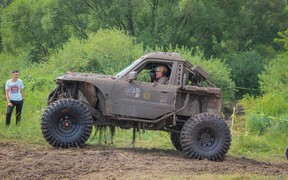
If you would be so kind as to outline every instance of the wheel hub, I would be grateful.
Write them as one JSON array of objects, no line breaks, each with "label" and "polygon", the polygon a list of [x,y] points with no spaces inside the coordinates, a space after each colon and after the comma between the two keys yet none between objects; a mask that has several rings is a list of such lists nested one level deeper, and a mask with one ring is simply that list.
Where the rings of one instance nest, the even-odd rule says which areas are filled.
[{"label": "wheel hub", "polygon": [[198,135],[198,139],[197,137],[199,145],[203,147],[211,147],[215,142],[215,137],[214,133],[212,129],[204,128],[206,129],[200,130],[200,131]]},{"label": "wheel hub", "polygon": [[64,127],[65,129],[71,127],[72,124],[70,120],[67,120],[65,119],[62,124],[63,125],[63,129]]},{"label": "wheel hub", "polygon": [[59,120],[58,125],[58,130],[62,133],[69,133],[73,132],[76,127],[77,123],[75,119],[71,116],[67,115],[62,116]]}]

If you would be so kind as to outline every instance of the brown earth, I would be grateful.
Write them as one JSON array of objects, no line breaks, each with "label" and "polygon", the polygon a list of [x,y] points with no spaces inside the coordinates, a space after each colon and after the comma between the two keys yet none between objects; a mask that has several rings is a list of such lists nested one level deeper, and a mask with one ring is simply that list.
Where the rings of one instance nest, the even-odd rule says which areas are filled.
[{"label": "brown earth", "polygon": [[180,152],[170,150],[135,148],[117,148],[109,146],[97,145],[88,145],[82,148],[70,149],[56,149],[46,145],[42,145],[28,144],[16,142],[0,142],[0,179],[193,179],[193,177],[208,174],[210,178],[216,177],[221,174],[229,175],[230,174],[234,175],[237,174],[241,176],[246,175],[256,175],[274,177],[273,179],[284,178],[288,178],[288,162],[284,161],[280,162],[267,162],[245,158],[238,158],[230,156],[226,157],[225,161],[221,162],[214,162],[206,160],[193,160],[189,159]]}]

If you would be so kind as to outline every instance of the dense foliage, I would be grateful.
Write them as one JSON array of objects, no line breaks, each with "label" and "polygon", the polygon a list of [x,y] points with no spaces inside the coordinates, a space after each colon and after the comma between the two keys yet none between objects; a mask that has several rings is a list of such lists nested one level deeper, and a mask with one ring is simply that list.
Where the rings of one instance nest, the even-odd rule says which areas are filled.
[{"label": "dense foliage", "polygon": [[[288,31],[284,32],[286,33],[281,33],[281,38],[277,40],[285,43],[286,51],[278,55],[275,59],[265,66],[265,71],[259,75],[260,82],[260,86],[263,93],[262,97],[256,97],[247,96],[243,99],[242,99],[241,103],[246,110],[246,125],[245,134],[249,136],[242,136],[242,143],[238,146],[250,147],[256,144],[264,151],[267,152],[271,151],[273,149],[279,149],[280,152],[284,150],[288,143],[288,130],[288,102],[287,104],[288,96]],[[260,137],[262,141],[265,140],[264,142],[259,143]],[[254,135],[259,138],[251,138]]]},{"label": "dense foliage", "polygon": [[[259,75],[261,88],[262,92],[264,93],[262,97],[254,98],[256,99],[251,99],[251,97],[246,97],[243,101],[247,109],[255,113],[259,113],[263,114],[267,118],[273,116],[272,118],[279,122],[288,124],[288,119],[287,121],[288,113],[288,106],[287,102],[288,98],[288,43],[288,31],[285,32],[280,40],[284,42],[287,49],[287,51],[279,55],[275,59],[265,66],[265,71]],[[253,104],[249,103],[253,101]],[[287,134],[287,128],[286,131]]]},{"label": "dense foliage", "polygon": [[[150,0],[140,1],[136,0],[118,1],[88,0],[37,0],[0,0],[1,10],[1,42],[3,52],[17,55],[21,54],[21,60],[29,63],[45,61],[62,47],[73,37],[80,40],[88,39],[89,33],[108,28],[116,28],[134,37],[134,42],[142,43],[145,49],[160,47],[166,51],[172,48],[183,47],[192,50],[190,54],[197,53],[196,49],[200,49],[206,58],[219,58],[226,61],[233,71],[232,78],[238,87],[237,98],[241,98],[245,93],[259,95],[259,91],[255,91],[259,86],[257,74],[263,70],[263,64],[275,56],[276,52],[283,49],[283,45],[274,42],[278,32],[282,32],[287,28],[288,14],[286,0],[231,0],[176,0],[168,1]],[[252,78],[247,77],[243,78],[247,83],[239,82],[245,70],[249,68],[249,74]],[[255,69],[255,64],[262,64]],[[245,61],[251,63],[241,63]]]}]

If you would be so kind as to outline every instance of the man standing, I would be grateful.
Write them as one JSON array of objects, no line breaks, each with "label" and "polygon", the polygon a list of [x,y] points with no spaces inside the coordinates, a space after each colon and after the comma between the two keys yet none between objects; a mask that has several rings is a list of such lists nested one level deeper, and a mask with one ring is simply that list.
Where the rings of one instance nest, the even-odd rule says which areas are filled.
[{"label": "man standing", "polygon": [[22,107],[24,99],[24,85],[21,79],[19,79],[19,71],[17,70],[13,70],[12,73],[12,79],[7,80],[6,83],[5,88],[6,96],[7,104],[8,102],[6,117],[6,126],[8,127],[10,124],[11,116],[14,108],[16,105],[16,125],[19,125],[21,119],[21,115]]}]

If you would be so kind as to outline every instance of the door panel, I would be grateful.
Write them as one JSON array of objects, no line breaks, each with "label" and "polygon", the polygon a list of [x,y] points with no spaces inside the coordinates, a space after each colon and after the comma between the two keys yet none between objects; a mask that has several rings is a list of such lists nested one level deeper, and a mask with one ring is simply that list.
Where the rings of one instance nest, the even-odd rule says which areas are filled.
[{"label": "door panel", "polygon": [[112,114],[133,117],[149,119],[155,119],[172,111],[173,111],[174,100],[173,100],[176,94],[176,87],[171,85],[167,85],[159,84],[156,85],[152,83],[134,81],[130,83],[127,81],[118,81],[115,85],[112,94]]}]

